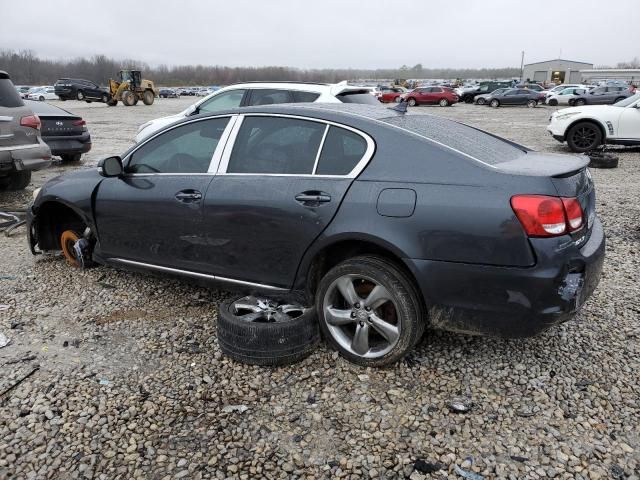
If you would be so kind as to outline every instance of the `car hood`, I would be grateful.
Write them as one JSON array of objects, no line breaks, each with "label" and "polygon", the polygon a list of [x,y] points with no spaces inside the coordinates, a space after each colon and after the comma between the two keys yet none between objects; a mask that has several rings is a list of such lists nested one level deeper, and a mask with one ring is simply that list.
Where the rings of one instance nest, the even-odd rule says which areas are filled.
[{"label": "car hood", "polygon": [[552,114],[555,116],[571,113],[591,116],[596,116],[601,119],[604,117],[616,117],[623,111],[623,107],[615,107],[611,105],[587,105],[583,106],[579,106],[566,108],[557,111]]}]

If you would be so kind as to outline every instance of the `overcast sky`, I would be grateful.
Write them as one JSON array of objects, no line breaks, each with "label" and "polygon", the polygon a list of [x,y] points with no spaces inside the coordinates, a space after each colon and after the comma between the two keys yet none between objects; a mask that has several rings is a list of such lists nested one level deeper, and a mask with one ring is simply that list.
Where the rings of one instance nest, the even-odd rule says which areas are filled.
[{"label": "overcast sky", "polygon": [[31,49],[41,56],[51,58],[67,58],[101,53],[116,58],[133,58],[154,65],[202,64],[209,65],[252,66],[276,65],[306,68],[340,67],[365,68],[412,66],[420,62],[425,67],[465,67],[469,68],[519,66],[521,51],[525,51],[525,64],[559,57],[602,65],[613,65],[640,55],[640,0],[616,0],[607,7],[602,0],[527,2],[492,0],[458,0],[449,2],[356,0],[235,0],[231,1],[165,0],[120,2],[64,0],[30,0],[26,3],[10,0],[0,0],[0,49]]}]

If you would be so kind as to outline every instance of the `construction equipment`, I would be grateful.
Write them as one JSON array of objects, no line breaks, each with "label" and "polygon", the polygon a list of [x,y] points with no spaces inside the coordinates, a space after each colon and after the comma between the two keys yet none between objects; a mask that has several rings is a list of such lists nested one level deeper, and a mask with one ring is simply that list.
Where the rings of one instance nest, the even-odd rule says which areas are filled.
[{"label": "construction equipment", "polygon": [[109,79],[109,90],[110,98],[107,103],[110,106],[116,106],[119,100],[126,106],[135,106],[141,99],[145,105],[152,105],[158,92],[151,80],[142,79],[142,74],[140,70],[119,70],[117,80]]}]

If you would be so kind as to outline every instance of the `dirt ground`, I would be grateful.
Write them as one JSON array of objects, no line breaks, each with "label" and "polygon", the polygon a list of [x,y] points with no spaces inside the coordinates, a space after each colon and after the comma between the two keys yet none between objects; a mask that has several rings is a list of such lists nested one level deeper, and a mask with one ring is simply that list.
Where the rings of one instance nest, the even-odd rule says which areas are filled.
[{"label": "dirt ground", "polygon": [[[174,280],[100,268],[84,271],[71,270],[58,256],[34,258],[28,251],[23,228],[10,237],[0,236],[0,332],[12,340],[0,353],[0,479],[135,478],[460,478],[456,468],[491,478],[640,478],[640,351],[638,344],[640,321],[640,202],[640,149],[619,149],[620,168],[592,171],[597,190],[597,210],[609,239],[602,283],[576,319],[535,338],[513,341],[429,332],[414,353],[398,365],[382,370],[364,369],[348,364],[322,344],[314,355],[297,365],[275,369],[244,366],[223,357],[215,340],[217,305],[229,293],[201,288]],[[99,158],[124,152],[132,143],[138,126],[150,119],[178,112],[196,100],[193,96],[179,99],[157,99],[153,106],[115,107],[71,101],[53,103],[83,116],[93,137],[93,148],[78,165],[55,163],[51,168],[36,173],[25,192],[0,194],[0,210],[26,207],[34,189],[52,177],[77,168],[94,168]],[[462,104],[448,108],[419,106],[412,111],[454,118],[543,152],[569,153],[544,130],[553,108],[493,108]],[[457,396],[473,403],[468,413],[452,413],[447,404]],[[247,405],[246,412],[232,411],[234,405]]]}]

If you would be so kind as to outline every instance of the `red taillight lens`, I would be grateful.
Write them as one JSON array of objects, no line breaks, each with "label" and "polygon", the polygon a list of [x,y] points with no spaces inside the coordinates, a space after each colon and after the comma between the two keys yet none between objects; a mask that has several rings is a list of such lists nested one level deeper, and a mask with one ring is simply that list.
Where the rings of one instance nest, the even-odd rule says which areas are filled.
[{"label": "red taillight lens", "polygon": [[73,123],[72,124],[72,125],[77,126],[84,126],[86,125],[86,121],[82,119],[71,122]]},{"label": "red taillight lens", "polygon": [[511,198],[511,205],[528,236],[537,237],[551,237],[560,235],[580,229],[583,224],[583,212],[579,202],[576,198],[565,198],[537,195],[518,195]]},{"label": "red taillight lens", "polygon": [[575,231],[580,229],[583,225],[583,213],[582,208],[579,202],[576,198],[561,198],[565,209],[569,231]]},{"label": "red taillight lens", "polygon": [[41,127],[41,122],[38,116],[36,115],[29,115],[31,116],[26,116],[21,118],[20,123],[21,126],[34,128],[39,130]]}]

